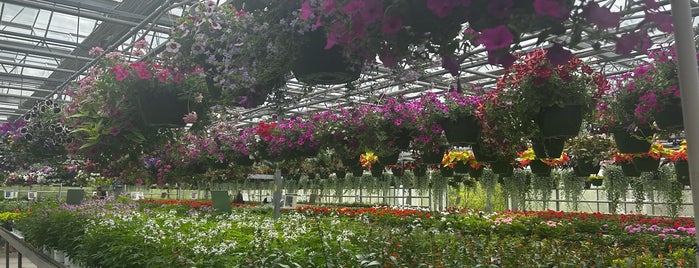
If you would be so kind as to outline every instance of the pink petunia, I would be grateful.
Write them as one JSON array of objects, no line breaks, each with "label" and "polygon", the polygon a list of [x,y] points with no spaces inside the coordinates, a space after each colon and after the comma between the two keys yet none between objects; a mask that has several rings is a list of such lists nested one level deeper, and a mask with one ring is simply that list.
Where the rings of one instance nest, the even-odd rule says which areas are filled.
[{"label": "pink petunia", "polygon": [[141,79],[149,79],[153,77],[153,73],[148,69],[147,63],[143,62],[136,62],[130,64],[130,67],[136,71],[137,76]]},{"label": "pink petunia", "polygon": [[382,24],[382,33],[386,35],[393,35],[399,32],[403,25],[403,21],[401,16],[391,14],[393,15],[387,15],[383,17]]},{"label": "pink petunia", "polygon": [[129,76],[129,70],[123,66],[121,65],[116,65],[109,69],[110,73],[114,74],[117,81],[122,81],[128,78]]},{"label": "pink petunia", "polygon": [[308,20],[313,13],[309,1],[305,1],[302,3],[301,10],[301,19],[304,21]]},{"label": "pink petunia", "polygon": [[591,23],[596,25],[600,29],[606,29],[611,28],[618,27],[621,19],[621,13],[613,13],[610,9],[601,7],[596,2],[592,1],[583,9],[582,15]]},{"label": "pink petunia", "polygon": [[342,8],[345,13],[350,14],[355,14],[359,12],[363,7],[364,9],[364,4],[365,4],[363,0],[351,0]]},{"label": "pink petunia", "polygon": [[159,82],[163,83],[167,83],[169,75],[169,71],[166,69],[162,69],[164,70],[160,70],[156,75]]},{"label": "pink petunia", "polygon": [[556,18],[563,18],[567,17],[567,10],[562,6],[561,6],[559,2],[554,0],[535,0],[533,4],[535,12],[540,15],[546,16],[550,16]]},{"label": "pink petunia", "polygon": [[364,0],[364,6],[361,11],[360,14],[365,23],[371,23],[382,17],[384,13],[383,9],[383,5],[381,1],[377,0]]},{"label": "pink petunia", "polygon": [[487,6],[487,10],[489,14],[496,18],[501,20],[506,18],[506,17],[510,15],[512,9],[514,4],[512,0],[490,0],[488,5]]},{"label": "pink petunia", "polygon": [[427,8],[440,18],[443,18],[448,16],[453,12],[454,6],[453,6],[451,1],[449,0],[427,0]]},{"label": "pink petunia", "polygon": [[479,43],[485,46],[486,50],[490,51],[497,50],[503,48],[509,47],[513,40],[513,36],[505,25],[500,25],[496,27],[483,30],[480,36]]}]

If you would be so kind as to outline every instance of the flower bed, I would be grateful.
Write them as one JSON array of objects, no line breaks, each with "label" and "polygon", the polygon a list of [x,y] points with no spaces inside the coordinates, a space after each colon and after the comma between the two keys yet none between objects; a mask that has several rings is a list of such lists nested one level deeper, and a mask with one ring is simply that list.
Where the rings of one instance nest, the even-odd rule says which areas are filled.
[{"label": "flower bed", "polygon": [[[270,207],[238,207],[230,214],[215,214],[205,205],[199,206],[165,203],[152,205],[139,202],[98,200],[78,206],[38,203],[18,225],[25,231],[27,241],[38,247],[50,246],[63,250],[72,258],[89,267],[260,267],[294,266],[309,267],[344,265],[348,267],[382,266],[387,267],[417,267],[421,266],[470,267],[485,265],[534,267],[556,265],[570,267],[597,265],[607,267],[631,263],[644,267],[661,267],[666,264],[676,267],[694,267],[694,225],[690,218],[662,218],[639,215],[610,215],[598,213],[571,213],[548,211],[488,214],[456,211],[440,212],[392,208],[302,207],[284,212],[279,220],[272,220]],[[57,235],[71,233],[71,237]]]}]

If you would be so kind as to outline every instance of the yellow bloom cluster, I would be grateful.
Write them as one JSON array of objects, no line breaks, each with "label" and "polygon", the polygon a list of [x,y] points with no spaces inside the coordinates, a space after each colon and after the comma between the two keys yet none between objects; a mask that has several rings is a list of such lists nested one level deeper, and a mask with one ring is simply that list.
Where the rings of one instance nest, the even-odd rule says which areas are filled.
[{"label": "yellow bloom cluster", "polygon": [[378,156],[371,152],[367,152],[365,153],[360,155],[360,162],[362,166],[363,167],[367,168],[371,168],[371,165],[375,163],[379,160]]}]

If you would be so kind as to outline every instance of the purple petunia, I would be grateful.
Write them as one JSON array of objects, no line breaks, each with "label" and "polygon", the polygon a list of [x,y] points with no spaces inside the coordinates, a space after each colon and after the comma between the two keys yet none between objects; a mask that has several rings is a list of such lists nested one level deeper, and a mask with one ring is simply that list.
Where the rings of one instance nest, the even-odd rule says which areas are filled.
[{"label": "purple petunia", "polygon": [[497,50],[503,48],[509,47],[513,40],[513,36],[509,30],[505,25],[500,25],[496,27],[483,30],[480,36],[479,43],[485,46],[486,50],[491,51]]}]

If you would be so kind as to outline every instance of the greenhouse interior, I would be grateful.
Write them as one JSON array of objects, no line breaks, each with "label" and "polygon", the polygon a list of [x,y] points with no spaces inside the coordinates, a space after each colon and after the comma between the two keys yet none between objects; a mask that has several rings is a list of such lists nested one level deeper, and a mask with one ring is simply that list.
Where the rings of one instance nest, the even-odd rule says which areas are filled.
[{"label": "greenhouse interior", "polygon": [[699,22],[699,1],[690,0],[74,0],[2,0],[0,4],[0,232],[4,267],[431,267],[697,267],[699,238],[695,229],[699,198],[699,152],[688,148],[699,139],[699,107],[685,104],[699,102]]}]

